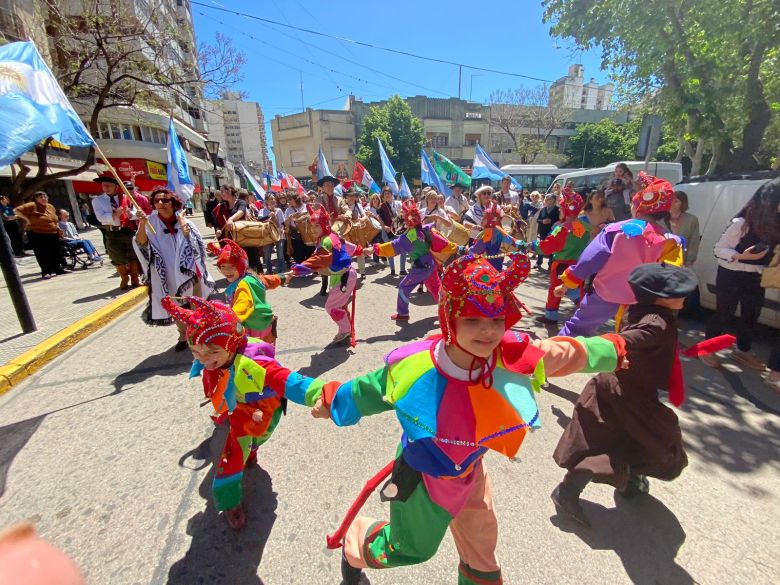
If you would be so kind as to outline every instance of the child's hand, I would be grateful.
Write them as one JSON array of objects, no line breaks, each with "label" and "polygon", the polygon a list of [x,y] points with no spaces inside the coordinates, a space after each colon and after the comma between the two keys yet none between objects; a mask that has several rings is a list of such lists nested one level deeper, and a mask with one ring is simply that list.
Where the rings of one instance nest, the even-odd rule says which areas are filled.
[{"label": "child's hand", "polygon": [[264,415],[262,411],[258,409],[254,411],[251,418],[255,423],[259,423],[263,421]]},{"label": "child's hand", "polygon": [[311,413],[314,418],[321,418],[326,419],[330,418],[330,413],[328,408],[324,404],[322,398],[317,400],[314,406],[311,410]]},{"label": "child's hand", "polygon": [[563,298],[567,290],[566,286],[562,284],[562,285],[557,286],[554,290],[554,296],[558,298]]}]

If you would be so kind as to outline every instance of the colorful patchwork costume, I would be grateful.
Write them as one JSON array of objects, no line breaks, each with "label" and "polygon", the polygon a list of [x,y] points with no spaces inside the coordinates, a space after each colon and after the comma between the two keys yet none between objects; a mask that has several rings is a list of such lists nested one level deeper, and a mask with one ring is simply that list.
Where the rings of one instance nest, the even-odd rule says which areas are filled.
[{"label": "colorful patchwork costume", "polygon": [[[362,417],[393,409],[404,432],[394,460],[382,471],[393,474],[381,493],[390,503],[390,522],[356,516],[358,504],[354,505],[338,533],[328,539],[331,548],[343,544],[342,572],[347,584],[357,583],[361,568],[388,568],[424,562],[433,556],[449,527],[460,556],[459,585],[503,582],[496,557],[497,521],[492,502],[491,485],[481,458],[491,449],[510,458],[516,455],[527,433],[541,426],[539,412],[534,395],[547,376],[565,375],[575,372],[614,371],[621,357],[619,336],[586,339],[557,338],[533,343],[526,335],[508,329],[520,319],[520,306],[512,291],[525,279],[530,269],[526,256],[515,254],[507,270],[499,274],[483,257],[465,256],[454,261],[445,271],[438,309],[443,333],[399,348],[387,355],[383,367],[347,382],[329,382],[310,378],[269,362],[264,383],[293,401],[327,408],[335,425],[355,425]],[[470,371],[454,365],[447,352],[448,345],[457,344],[457,317],[485,317],[495,319],[503,316],[506,334],[487,360],[474,355]],[[370,490],[382,480],[381,473],[366,486]]]},{"label": "colorful patchwork costume", "polygon": [[363,251],[362,247],[343,240],[339,235],[331,231],[329,215],[323,207],[315,211],[309,208],[311,222],[320,226],[322,234],[312,255],[302,263],[293,265],[292,270],[296,276],[304,276],[316,272],[329,276],[330,290],[326,301],[325,308],[331,318],[338,326],[338,332],[332,341],[337,342],[348,338],[352,330],[348,308],[348,304],[354,292],[357,279],[356,272],[352,265],[352,258],[361,255]]},{"label": "colorful patchwork costume", "polygon": [[562,284],[569,288],[578,288],[590,276],[595,275],[593,283],[594,291],[586,294],[576,312],[560,331],[560,335],[592,335],[608,320],[617,314],[621,307],[634,304],[636,299],[628,283],[628,277],[632,270],[641,264],[648,263],[664,262],[679,266],[682,262],[682,239],[666,232],[657,224],[641,218],[659,212],[669,211],[674,197],[674,187],[667,181],[646,175],[642,172],[639,177],[647,185],[633,196],[632,205],[636,218],[610,224],[585,248],[576,264],[567,268],[561,276]]},{"label": "colorful patchwork costume", "polygon": [[413,264],[407,276],[400,281],[397,302],[397,313],[392,316],[392,320],[409,320],[409,299],[415,287],[424,284],[431,295],[438,301],[440,282],[437,266],[455,252],[457,247],[430,226],[423,226],[419,209],[413,201],[403,202],[403,218],[407,228],[405,233],[389,242],[374,245],[374,254],[381,257],[391,257],[406,253]]},{"label": "colorful patchwork costume", "polygon": [[228,264],[234,266],[239,273],[240,277],[228,285],[225,292],[228,301],[244,326],[248,336],[259,339],[268,343],[275,344],[276,338],[276,319],[271,308],[266,299],[266,291],[285,285],[285,275],[256,275],[248,272],[248,258],[246,252],[234,242],[228,239],[222,239],[219,245],[211,242],[208,246],[209,250],[217,256],[216,265],[221,266]]},{"label": "colorful patchwork costume", "polygon": [[487,256],[489,262],[497,271],[501,271],[505,259],[504,254],[526,246],[524,242],[516,240],[504,231],[500,224],[503,212],[496,202],[490,207],[485,209],[481,224],[483,229],[475,239],[475,243],[470,248],[471,254],[482,254]]},{"label": "colorful patchwork costume", "polygon": [[215,472],[212,489],[217,510],[225,512],[230,526],[235,529],[241,528],[246,520],[241,506],[243,469],[255,460],[258,447],[268,440],[279,422],[284,409],[284,399],[263,386],[264,372],[256,360],[273,358],[275,349],[272,345],[255,340],[249,341],[244,328],[231,308],[219,302],[211,302],[195,297],[188,297],[183,300],[197,309],[191,310],[179,306],[169,297],[165,297],[162,304],[174,318],[186,325],[187,340],[190,345],[213,344],[235,353],[231,362],[216,370],[206,370],[198,360],[194,361],[190,377],[203,376],[204,391],[208,397],[225,373],[228,377],[224,393],[228,411],[229,433]]},{"label": "colorful patchwork costume", "polygon": [[[569,187],[565,187],[562,191],[558,202],[561,215],[563,219],[561,223],[556,225],[548,236],[542,240],[536,240],[531,248],[538,254],[552,257],[550,268],[550,281],[545,309],[544,320],[558,322],[558,310],[562,299],[554,294],[554,289],[562,283],[560,276],[567,267],[575,264],[590,241],[590,228],[586,218],[577,217],[585,204],[580,195]],[[582,286],[573,289],[574,294],[570,297],[574,302],[578,302],[582,295]]]}]

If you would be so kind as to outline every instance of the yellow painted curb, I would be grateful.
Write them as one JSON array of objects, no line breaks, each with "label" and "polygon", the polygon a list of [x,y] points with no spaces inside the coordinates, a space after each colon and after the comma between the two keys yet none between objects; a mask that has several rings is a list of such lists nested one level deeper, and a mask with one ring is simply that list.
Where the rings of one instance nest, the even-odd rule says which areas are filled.
[{"label": "yellow painted curb", "polygon": [[148,297],[147,287],[139,287],[123,295],[109,304],[97,310],[43,341],[21,355],[12,359],[5,365],[0,367],[0,394],[4,393],[74,345],[78,342],[129,310]]}]

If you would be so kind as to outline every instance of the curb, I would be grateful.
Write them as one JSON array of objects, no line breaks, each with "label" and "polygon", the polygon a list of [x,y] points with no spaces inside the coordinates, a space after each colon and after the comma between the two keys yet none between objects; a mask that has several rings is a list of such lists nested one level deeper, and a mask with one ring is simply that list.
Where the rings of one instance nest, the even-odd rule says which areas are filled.
[{"label": "curb", "polygon": [[131,309],[149,296],[146,287],[142,286],[123,295],[109,304],[97,310],[41,342],[21,355],[10,360],[6,365],[0,366],[0,396],[8,391],[14,386],[88,336]]}]

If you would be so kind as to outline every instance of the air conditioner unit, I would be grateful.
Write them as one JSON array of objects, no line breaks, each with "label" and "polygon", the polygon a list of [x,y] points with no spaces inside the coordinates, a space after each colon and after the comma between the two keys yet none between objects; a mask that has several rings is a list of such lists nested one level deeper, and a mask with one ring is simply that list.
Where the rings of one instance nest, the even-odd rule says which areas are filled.
[{"label": "air conditioner unit", "polygon": [[350,155],[354,154],[354,149],[350,147],[348,150],[348,152]]}]

